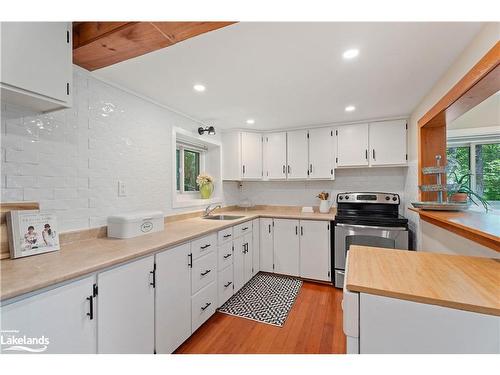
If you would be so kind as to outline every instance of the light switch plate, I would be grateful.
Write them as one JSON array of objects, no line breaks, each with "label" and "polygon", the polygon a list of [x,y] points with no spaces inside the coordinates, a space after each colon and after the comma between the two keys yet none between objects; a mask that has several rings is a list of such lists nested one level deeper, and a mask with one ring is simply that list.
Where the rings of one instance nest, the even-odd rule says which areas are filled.
[{"label": "light switch plate", "polygon": [[118,184],[118,195],[119,197],[123,197],[127,195],[126,192],[126,185],[124,181],[120,181],[119,179]]}]

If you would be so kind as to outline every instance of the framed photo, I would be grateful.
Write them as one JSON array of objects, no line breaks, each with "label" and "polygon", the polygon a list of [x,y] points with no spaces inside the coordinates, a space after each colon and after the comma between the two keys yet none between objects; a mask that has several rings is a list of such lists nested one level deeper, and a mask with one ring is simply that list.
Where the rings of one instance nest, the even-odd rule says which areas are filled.
[{"label": "framed photo", "polygon": [[19,211],[11,211],[6,215],[9,238],[9,246],[11,259],[29,256],[59,250],[60,248],[56,217],[52,214],[41,213],[37,210],[21,210]]}]

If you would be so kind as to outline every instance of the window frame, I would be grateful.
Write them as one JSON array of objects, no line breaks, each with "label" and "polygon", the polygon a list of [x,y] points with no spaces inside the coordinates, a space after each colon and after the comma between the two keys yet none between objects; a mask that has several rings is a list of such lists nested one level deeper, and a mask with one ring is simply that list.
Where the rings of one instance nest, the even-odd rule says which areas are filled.
[{"label": "window frame", "polygon": [[[187,151],[199,154],[199,173],[204,170],[205,166],[205,154],[206,150],[192,146],[186,145],[180,142],[176,142],[176,155],[179,150],[179,167],[175,175],[176,180],[175,183],[177,188],[177,172],[179,173],[179,188],[175,191],[179,194],[186,195],[191,195],[195,196],[199,195],[199,190],[191,191],[186,191],[184,182],[185,178],[184,163],[184,151],[188,150]],[[177,164],[177,158],[176,160],[176,166]]]}]

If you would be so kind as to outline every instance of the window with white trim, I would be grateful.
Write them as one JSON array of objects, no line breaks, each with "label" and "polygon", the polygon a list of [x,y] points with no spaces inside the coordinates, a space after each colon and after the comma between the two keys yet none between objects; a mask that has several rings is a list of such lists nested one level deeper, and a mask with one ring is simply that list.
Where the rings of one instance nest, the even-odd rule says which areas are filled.
[{"label": "window with white trim", "polygon": [[176,186],[177,192],[182,194],[187,193],[195,193],[199,192],[199,188],[196,183],[196,179],[203,167],[205,150],[202,148],[187,144],[178,142],[176,146]]}]

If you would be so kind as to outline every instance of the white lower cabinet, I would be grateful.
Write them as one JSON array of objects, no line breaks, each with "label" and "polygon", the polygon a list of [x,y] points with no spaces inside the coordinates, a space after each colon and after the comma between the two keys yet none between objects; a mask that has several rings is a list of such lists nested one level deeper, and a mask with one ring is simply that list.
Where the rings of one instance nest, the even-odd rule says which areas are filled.
[{"label": "white lower cabinet", "polygon": [[[5,341],[10,337],[30,337],[39,338],[43,336],[48,340],[45,351],[45,345],[36,345],[32,349],[41,349],[43,353],[96,353],[96,321],[95,300],[93,293],[94,276],[90,276],[83,279],[72,282],[21,300],[1,306],[1,324],[3,340]],[[23,351],[8,350],[9,345],[2,345],[2,353],[27,353]],[[19,331],[10,333],[5,331]]]},{"label": "white lower cabinet", "polygon": [[324,221],[300,220],[300,276],[304,278],[325,281],[330,281],[330,226],[330,222]]},{"label": "white lower cabinet", "polygon": [[155,317],[156,327],[155,326],[156,353],[165,354],[171,353],[191,335],[191,269],[189,264],[190,244],[185,244],[156,254],[156,285],[155,308]]},{"label": "white lower cabinet", "polygon": [[252,235],[253,239],[252,246],[253,267],[252,272],[252,276],[256,275],[260,270],[260,219],[254,219],[252,223],[253,230]]},{"label": "white lower cabinet", "polygon": [[154,353],[154,256],[147,257],[97,274],[98,287],[97,320],[98,343],[97,347],[99,353]]},{"label": "white lower cabinet", "polygon": [[193,260],[191,275],[191,279],[192,293],[193,295],[201,289],[211,283],[217,280],[217,274],[217,256],[215,252],[212,252],[197,259]]},{"label": "white lower cabinet", "polygon": [[207,320],[214,314],[217,306],[217,282],[213,282],[202,289],[192,296],[192,308],[191,312],[192,324],[192,332],[194,332]]},{"label": "white lower cabinet", "polygon": [[274,272],[287,275],[295,276],[299,276],[299,220],[281,219],[274,219],[274,234],[273,238],[274,248]]},{"label": "white lower cabinet", "polygon": [[273,218],[260,218],[260,230],[259,257],[260,271],[267,272],[273,272],[274,259],[274,255],[273,232]]},{"label": "white lower cabinet", "polygon": [[218,302],[217,306],[219,307],[223,305],[233,294],[234,289],[233,280],[233,266],[231,265],[222,270],[218,272]]}]

